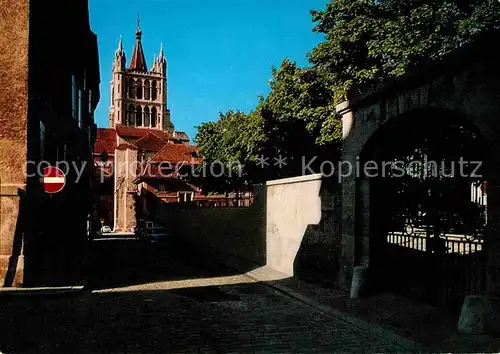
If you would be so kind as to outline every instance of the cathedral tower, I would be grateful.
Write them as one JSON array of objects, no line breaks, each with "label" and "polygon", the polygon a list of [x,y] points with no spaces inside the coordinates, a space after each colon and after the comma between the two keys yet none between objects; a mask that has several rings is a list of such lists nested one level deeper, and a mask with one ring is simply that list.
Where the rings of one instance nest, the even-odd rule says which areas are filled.
[{"label": "cathedral tower", "polygon": [[126,66],[126,58],[121,37],[114,57],[111,84],[111,100],[109,122],[109,127],[113,128],[120,124],[140,128],[146,128],[162,130],[174,134],[174,127],[170,118],[170,112],[167,108],[167,65],[163,50],[163,45],[161,45],[158,57],[154,56],[152,67],[148,70],[141,40],[142,34],[138,17],[135,46],[128,69]]}]

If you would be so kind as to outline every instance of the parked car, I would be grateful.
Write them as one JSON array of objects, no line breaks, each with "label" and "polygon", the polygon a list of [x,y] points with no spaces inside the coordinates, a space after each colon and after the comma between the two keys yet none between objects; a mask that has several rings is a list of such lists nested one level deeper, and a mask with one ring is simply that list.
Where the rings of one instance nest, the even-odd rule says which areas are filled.
[{"label": "parked car", "polygon": [[147,221],[143,226],[139,226],[135,229],[135,233],[136,239],[149,242],[161,242],[165,241],[169,235],[167,231],[163,226],[157,225],[150,221]]},{"label": "parked car", "polygon": [[101,231],[101,233],[111,233],[112,231],[113,230],[109,227],[111,226],[102,226]]}]

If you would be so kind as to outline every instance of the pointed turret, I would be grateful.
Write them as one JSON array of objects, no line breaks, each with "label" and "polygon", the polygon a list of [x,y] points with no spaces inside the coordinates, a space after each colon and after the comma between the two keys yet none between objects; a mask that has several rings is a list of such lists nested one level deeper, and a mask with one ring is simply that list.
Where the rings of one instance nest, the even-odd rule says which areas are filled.
[{"label": "pointed turret", "polygon": [[161,61],[164,57],[163,48],[163,43],[161,41],[160,47],[159,58]]},{"label": "pointed turret", "polygon": [[122,40],[122,36],[120,36],[120,38],[118,46],[116,51],[115,52],[115,60],[113,64],[113,66],[114,70],[118,71],[122,71],[125,69],[126,61],[125,53],[123,49]]},{"label": "pointed turret", "polygon": [[158,71],[164,73],[162,74],[166,74],[166,57],[164,56],[163,47],[163,43],[161,43],[160,48],[160,50],[158,58]]},{"label": "pointed turret", "polygon": [[117,56],[122,53],[123,53],[122,36],[121,34],[120,37],[118,47],[115,53],[116,56],[117,54]]},{"label": "pointed turret", "polygon": [[142,46],[141,40],[142,36],[142,32],[140,28],[140,20],[138,15],[138,20],[136,32],[136,42],[134,50],[132,56],[129,69],[138,71],[147,72],[147,67],[144,52]]},{"label": "pointed turret", "polygon": [[155,52],[153,59],[153,61],[151,69],[152,72],[156,72],[157,70],[156,71],[157,63],[156,54]]}]

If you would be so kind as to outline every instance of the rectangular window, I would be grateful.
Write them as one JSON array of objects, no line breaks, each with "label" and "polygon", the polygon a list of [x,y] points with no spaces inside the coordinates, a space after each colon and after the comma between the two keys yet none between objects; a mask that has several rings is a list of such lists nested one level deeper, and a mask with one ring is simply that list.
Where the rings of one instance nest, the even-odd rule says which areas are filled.
[{"label": "rectangular window", "polygon": [[40,122],[40,160],[43,161],[45,156],[45,125],[41,120]]},{"label": "rectangular window", "polygon": [[78,114],[77,109],[78,111],[78,106],[77,102],[78,98],[76,79],[76,77],[73,73],[72,78],[72,114],[74,119],[78,119]]},{"label": "rectangular window", "polygon": [[82,113],[83,115],[82,108],[83,91],[82,90],[78,90],[78,100],[77,98],[78,104],[77,120],[79,123],[80,127],[82,126],[83,122],[83,118]]},{"label": "rectangular window", "polygon": [[92,114],[92,91],[89,90],[88,93],[88,110],[89,114]]},{"label": "rectangular window", "polygon": [[62,148],[62,152],[61,161],[65,161],[67,158],[67,145],[65,144],[63,144]]},{"label": "rectangular window", "polygon": [[[90,145],[92,142],[93,132],[92,127],[93,126],[89,125],[88,134],[88,139]],[[93,119],[92,116],[90,122],[93,122]],[[93,123],[88,123],[91,124]]]},{"label": "rectangular window", "polygon": [[192,192],[179,192],[178,195],[178,201],[181,203],[189,203],[193,201],[194,199],[194,193]]}]

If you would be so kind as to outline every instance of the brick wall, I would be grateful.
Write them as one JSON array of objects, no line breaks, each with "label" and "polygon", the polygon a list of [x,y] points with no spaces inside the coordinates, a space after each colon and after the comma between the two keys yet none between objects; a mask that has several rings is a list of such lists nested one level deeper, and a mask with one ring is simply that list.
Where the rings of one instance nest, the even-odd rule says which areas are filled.
[{"label": "brick wall", "polygon": [[[18,195],[19,190],[25,190],[25,176],[27,145],[28,83],[28,20],[29,2],[25,0],[0,0],[0,67],[0,181],[1,185],[0,198],[0,281],[5,279],[9,261],[11,261],[11,269],[18,259],[11,257],[14,245],[14,235],[18,221],[20,199]],[[21,272],[16,272],[17,280],[10,279],[9,284],[22,278]],[[15,269],[11,270],[12,274]]]}]

